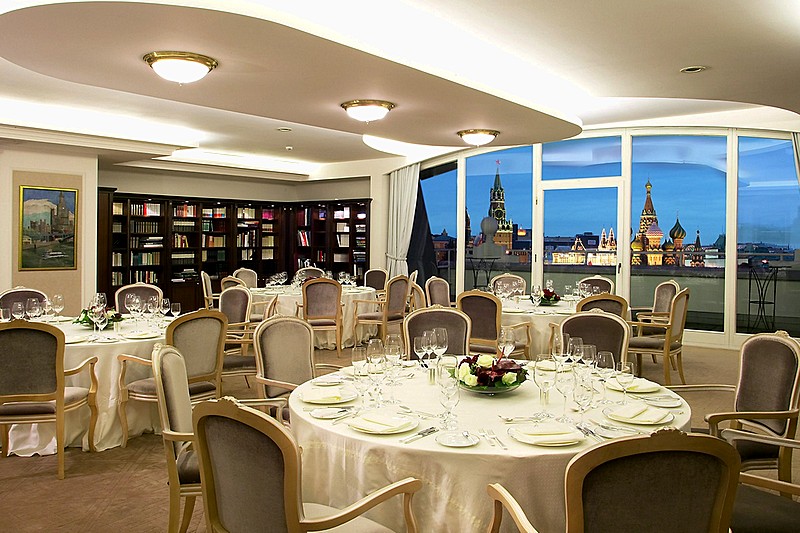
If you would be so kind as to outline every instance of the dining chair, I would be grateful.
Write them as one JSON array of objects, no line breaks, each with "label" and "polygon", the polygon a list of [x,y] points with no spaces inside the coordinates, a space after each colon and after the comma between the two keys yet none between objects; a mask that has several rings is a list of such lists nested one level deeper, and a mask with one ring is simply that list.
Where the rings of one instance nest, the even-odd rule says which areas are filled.
[{"label": "dining chair", "polygon": [[[637,334],[630,337],[628,352],[636,354],[638,374],[641,375],[642,355],[650,355],[654,358],[659,355],[663,357],[663,364],[665,380],[664,385],[671,385],[670,367],[677,368],[682,384],[686,384],[682,363],[682,345],[690,292],[688,287],[677,293],[671,302],[668,320],[663,322],[660,318],[642,321],[630,321],[631,326],[637,328]],[[641,328],[659,329],[664,333],[658,336],[650,335],[645,336]]]},{"label": "dining chair", "polygon": [[[499,298],[490,293],[478,290],[470,290],[457,295],[456,308],[469,316],[472,325],[469,348],[470,353],[474,352],[494,355],[499,353],[498,338],[502,328],[502,305]],[[514,332],[523,331],[525,335],[525,340],[515,340],[515,347],[510,355],[522,355],[526,358],[530,358],[529,349],[531,342],[530,324],[526,321],[522,323],[506,326]]]},{"label": "dining chair", "polygon": [[[90,412],[88,440],[91,451],[95,451],[94,437],[97,420],[96,397],[98,382],[95,372],[98,357],[89,357],[72,368],[64,369],[65,335],[60,329],[47,324],[16,320],[0,324],[0,424],[0,434],[2,438],[2,457],[9,457],[9,429],[12,424],[27,424],[56,423],[57,477],[63,480],[65,476],[65,413],[72,412],[87,405]],[[88,369],[90,384],[88,388],[66,384],[66,377],[76,375]]]},{"label": "dining chair", "polygon": [[335,335],[335,346],[337,357],[341,357],[343,320],[342,287],[338,281],[326,278],[314,278],[305,282],[302,286],[302,304],[297,304],[296,315],[302,310],[302,318],[308,322],[314,331],[333,331]]},{"label": "dining chair", "polygon": [[388,273],[385,269],[377,268],[367,270],[364,276],[364,286],[374,288],[379,293],[383,293],[385,290],[385,286],[388,279]]},{"label": "dining chair", "polygon": [[315,362],[314,333],[312,326],[306,321],[295,317],[277,316],[260,323],[253,334],[257,371],[255,379],[260,398],[270,399],[285,397],[299,385],[316,377],[319,370],[340,370],[340,366]]},{"label": "dining chair", "polygon": [[464,355],[469,353],[469,342],[472,324],[468,315],[460,310],[436,305],[430,307],[417,310],[407,315],[403,321],[403,334],[406,359],[412,359],[414,338],[422,336],[423,332],[434,328],[441,327],[447,331],[448,346],[445,354]]},{"label": "dining chair", "polygon": [[428,306],[439,305],[446,307],[452,307],[453,303],[450,297],[450,286],[447,280],[434,276],[427,279],[425,286],[425,291],[427,298]]},{"label": "dining chair", "polygon": [[256,324],[251,321],[252,294],[245,286],[234,286],[220,292],[219,309],[227,318],[227,333],[225,339],[225,354],[222,361],[221,377],[243,376],[249,387],[248,376],[256,374],[255,357],[248,352],[253,343],[252,335]]},{"label": "dining chair", "polygon": [[615,362],[626,362],[628,358],[628,348],[630,336],[630,327],[626,320],[615,314],[598,309],[587,311],[581,311],[567,317],[561,322],[559,328],[563,339],[565,334],[571,337],[578,337],[582,339],[584,344],[590,344],[595,345],[597,351],[608,351],[613,354]]},{"label": "dining chair", "polygon": [[303,281],[307,280],[311,278],[320,278],[324,276],[324,271],[317,267],[313,267],[309,266],[298,269],[293,278]]},{"label": "dining chair", "polygon": [[629,307],[628,302],[624,297],[608,293],[602,293],[582,298],[576,305],[576,312],[587,311],[594,309],[599,309],[606,312],[615,314],[625,320],[629,320]]},{"label": "dining chair", "polygon": [[208,309],[212,309],[217,306],[215,306],[215,301],[219,299],[219,293],[213,293],[211,278],[208,273],[204,271],[201,271],[200,274],[202,285],[204,301],[204,307]]},{"label": "dining chair", "polygon": [[[673,298],[680,290],[679,284],[673,280],[667,280],[657,285],[654,291],[653,304],[649,307],[645,307],[639,306],[630,308],[631,315],[631,319],[637,321],[642,321],[646,318],[650,320],[661,318],[663,320],[668,320],[670,307]],[[643,335],[654,335],[663,334],[663,330],[656,328],[649,328],[642,326],[640,329]]]},{"label": "dining chair", "polygon": [[598,275],[582,278],[579,282],[579,284],[586,284],[592,287],[597,287],[600,293],[607,292],[611,294],[614,292],[614,283],[611,279]]},{"label": "dining chair", "polygon": [[[353,299],[353,311],[354,315],[353,322],[354,338],[359,340],[358,329],[359,325],[377,325],[379,329],[379,336],[384,342],[390,325],[401,325],[406,311],[406,307],[409,290],[409,279],[403,275],[398,275],[390,279],[386,285],[386,300],[375,300]],[[372,308],[378,305],[379,311],[359,312],[359,305],[366,305]]]},{"label": "dining chair", "polygon": [[406,478],[378,489],[367,496],[341,510],[318,504],[304,503],[302,497],[301,452],[294,437],[281,423],[259,411],[239,404],[232,397],[212,402],[203,402],[193,409],[193,423],[200,470],[207,528],[209,532],[262,531],[268,523],[273,530],[297,532],[325,530],[345,524],[342,531],[392,531],[360,515],[399,494],[403,497],[402,510],[408,532],[415,533],[417,529],[412,509],[412,496],[422,488],[422,482],[414,478]]},{"label": "dining chair", "polygon": [[10,309],[15,302],[21,302],[24,308],[29,298],[33,298],[39,301],[40,303],[47,299],[47,295],[43,292],[39,290],[21,286],[17,286],[0,293],[0,308],[8,308]]},{"label": "dining chair", "polygon": [[247,287],[247,285],[242,279],[232,276],[225,276],[220,280],[221,292],[229,288],[238,286],[243,287]]},{"label": "dining chair", "polygon": [[527,291],[527,284],[525,279],[518,275],[510,273],[503,273],[493,277],[489,282],[488,286],[491,291],[496,294],[496,288],[498,284],[510,282],[515,283],[517,287],[521,288],[521,294],[524,295]]},{"label": "dining chair", "polygon": [[[800,484],[778,480],[760,475],[741,472],[739,478],[740,484],[736,495],[731,522],[731,532],[737,533],[793,532],[797,530],[800,516],[800,502],[786,496],[800,496]],[[782,438],[729,429],[722,429],[720,436],[738,448],[754,444],[776,446],[794,449],[800,448],[800,442],[794,439]],[[783,495],[779,495],[770,491],[777,491]]]},{"label": "dining chair", "polygon": [[[784,331],[778,332],[753,335],[743,343],[740,350],[739,375],[737,385],[716,384],[678,385],[669,388],[681,394],[713,391],[734,392],[733,410],[726,412],[705,414],[704,418],[708,424],[708,432],[715,437],[720,433],[720,423],[728,421],[733,429],[746,429],[778,438],[795,439],[800,411],[800,344]],[[792,448],[742,440],[735,445],[741,456],[743,470],[762,469],[777,469],[778,479],[790,483],[792,472]]]},{"label": "dining chair", "polygon": [[426,307],[426,299],[425,294],[422,288],[416,283],[411,283],[411,289],[409,299],[409,312]]},{"label": "dining chair", "polygon": [[248,288],[258,288],[258,276],[257,272],[251,269],[242,267],[235,270],[232,275],[237,278],[243,281]]},{"label": "dining chair", "polygon": [[[187,386],[193,401],[221,396],[221,377],[223,349],[228,325],[228,318],[221,311],[204,309],[182,315],[170,323],[166,329],[165,342],[180,351],[185,360],[188,376]],[[120,364],[120,372],[118,380],[118,414],[122,431],[123,441],[122,446],[126,447],[129,436],[129,428],[127,418],[127,403],[131,400],[154,403],[158,401],[154,377],[147,377],[129,381],[127,376],[128,364],[136,364],[152,368],[152,360],[129,354],[120,354],[117,358]]]},{"label": "dining chair", "polygon": [[[689,531],[720,532],[728,531],[738,482],[740,462],[734,447],[723,440],[702,434],[688,434],[670,427],[651,434],[620,438],[599,444],[578,454],[569,461],[565,476],[566,532],[573,533],[591,531],[647,531],[668,533]],[[504,510],[513,518],[519,531],[529,533],[536,531],[524,511],[509,492],[501,484],[490,484],[486,489],[493,501],[493,517],[488,532],[499,532]]]},{"label": "dining chair", "polygon": [[130,312],[125,304],[125,299],[128,294],[134,294],[139,297],[141,301],[146,302],[150,298],[154,296],[161,302],[163,295],[163,291],[158,286],[141,282],[136,283],[123,286],[116,290],[114,297],[116,310],[121,314],[130,314]]}]

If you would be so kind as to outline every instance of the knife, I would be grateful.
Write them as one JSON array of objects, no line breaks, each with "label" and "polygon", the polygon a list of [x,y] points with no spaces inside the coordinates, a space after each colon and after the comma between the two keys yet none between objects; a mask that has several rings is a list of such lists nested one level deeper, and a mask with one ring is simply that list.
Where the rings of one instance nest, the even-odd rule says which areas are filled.
[{"label": "knife", "polygon": [[437,432],[440,429],[436,427],[430,427],[420,431],[415,434],[411,435],[411,436],[400,439],[400,442],[406,444],[410,443],[433,433]]}]

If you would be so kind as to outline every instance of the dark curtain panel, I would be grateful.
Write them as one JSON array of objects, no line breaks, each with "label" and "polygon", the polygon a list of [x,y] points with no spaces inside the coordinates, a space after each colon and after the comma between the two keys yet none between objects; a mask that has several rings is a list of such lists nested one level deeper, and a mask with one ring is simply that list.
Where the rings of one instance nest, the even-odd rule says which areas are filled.
[{"label": "dark curtain panel", "polygon": [[409,274],[418,269],[417,283],[424,288],[425,282],[428,278],[437,275],[436,258],[421,184],[418,189],[416,209],[407,259]]}]

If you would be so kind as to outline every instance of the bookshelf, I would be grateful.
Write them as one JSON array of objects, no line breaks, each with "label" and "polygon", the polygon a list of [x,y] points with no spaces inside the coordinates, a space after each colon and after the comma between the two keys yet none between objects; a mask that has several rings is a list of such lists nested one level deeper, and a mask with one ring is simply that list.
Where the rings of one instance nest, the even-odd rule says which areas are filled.
[{"label": "bookshelf", "polygon": [[231,214],[232,206],[222,204],[222,202],[213,202],[211,203],[201,203],[201,215],[200,222],[201,226],[200,257],[201,269],[209,274],[212,280],[218,280],[231,274],[235,268],[231,268],[230,261],[231,256],[228,246],[230,241],[231,225]]}]

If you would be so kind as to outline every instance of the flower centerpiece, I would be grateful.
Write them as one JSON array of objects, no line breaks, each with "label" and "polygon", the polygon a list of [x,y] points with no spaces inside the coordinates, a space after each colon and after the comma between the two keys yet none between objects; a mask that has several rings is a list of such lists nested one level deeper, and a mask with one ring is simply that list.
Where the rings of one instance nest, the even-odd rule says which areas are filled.
[{"label": "flower centerpiece", "polygon": [[497,358],[488,354],[483,354],[466,357],[460,361],[456,371],[459,384],[464,389],[485,394],[496,394],[516,389],[526,380],[526,370],[515,361],[507,358]]},{"label": "flower centerpiece", "polygon": [[[94,327],[94,324],[90,316],[90,309],[86,308],[81,310],[79,316],[72,322],[74,323],[83,325],[87,327]],[[123,320],[122,314],[116,312],[116,309],[106,307],[102,309],[106,316],[108,324],[111,324],[115,322],[119,322]]]},{"label": "flower centerpiece", "polygon": [[542,293],[541,305],[554,305],[562,299],[560,297],[554,290],[545,288]]}]

